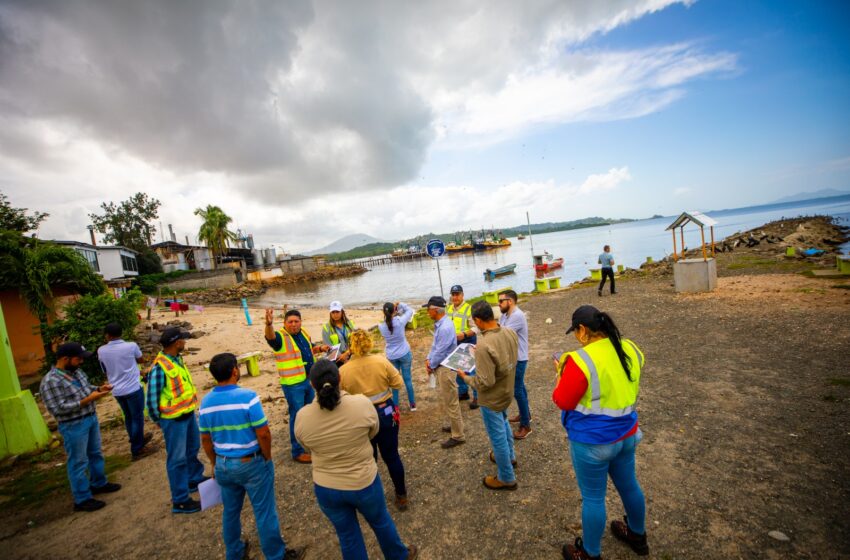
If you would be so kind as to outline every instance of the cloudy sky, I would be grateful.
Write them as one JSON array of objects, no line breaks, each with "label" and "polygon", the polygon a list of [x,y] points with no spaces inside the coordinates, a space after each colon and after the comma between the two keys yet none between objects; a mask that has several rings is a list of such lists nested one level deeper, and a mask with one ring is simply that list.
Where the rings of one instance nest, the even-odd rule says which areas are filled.
[{"label": "cloudy sky", "polygon": [[638,218],[690,209],[707,210],[765,203],[790,194],[827,188],[850,189],[850,10],[845,2],[620,0],[430,1],[419,2],[324,0],[248,1],[0,0],[0,188],[15,205],[51,212],[40,237],[86,240],[87,214],[141,190],[162,201],[161,220],[194,242],[199,223],[192,210],[205,204],[218,204],[261,243],[296,251],[314,249],[347,234],[364,233],[386,239],[494,224],[508,226],[524,223],[527,210],[535,223],[595,216]]}]

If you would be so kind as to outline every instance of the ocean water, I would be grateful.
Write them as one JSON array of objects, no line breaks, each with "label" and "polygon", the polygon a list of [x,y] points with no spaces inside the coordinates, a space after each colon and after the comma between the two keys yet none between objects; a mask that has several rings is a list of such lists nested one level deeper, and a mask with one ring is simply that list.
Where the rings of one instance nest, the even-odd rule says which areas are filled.
[{"label": "ocean water", "polygon": [[[448,254],[439,259],[439,276],[436,260],[429,258],[377,266],[361,276],[305,283],[272,289],[251,301],[252,305],[326,306],[331,300],[339,300],[348,307],[377,305],[387,301],[403,301],[415,304],[441,293],[439,277],[442,276],[442,294],[447,298],[450,286],[461,284],[468,298],[486,291],[511,287],[519,292],[532,291],[535,274],[532,264],[532,243],[535,255],[546,251],[565,259],[564,267],[554,273],[561,277],[562,286],[590,275],[588,269],[597,267],[597,258],[606,244],[611,246],[616,263],[635,268],[649,257],[658,260],[673,252],[672,233],[664,229],[673,222],[675,216],[590,228],[537,235],[523,240],[511,238],[512,244],[510,248],[477,253]],[[835,216],[840,224],[850,226],[850,195],[823,199],[705,212],[720,223],[715,227],[715,241],[740,231],[748,230],[777,219],[820,214]],[[517,263],[516,273],[485,282],[483,275],[484,269],[500,267],[511,263]],[[700,246],[700,229],[692,225],[685,228],[685,245],[691,247]],[[842,248],[842,252],[850,252],[849,243]],[[706,228],[706,243],[710,234]]]}]

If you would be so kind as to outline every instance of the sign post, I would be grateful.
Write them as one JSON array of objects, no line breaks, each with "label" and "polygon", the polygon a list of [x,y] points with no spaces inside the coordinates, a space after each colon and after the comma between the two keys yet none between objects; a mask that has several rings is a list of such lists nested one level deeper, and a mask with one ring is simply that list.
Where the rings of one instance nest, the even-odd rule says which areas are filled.
[{"label": "sign post", "polygon": [[443,298],[443,288],[439,263],[439,259],[445,252],[445,244],[439,239],[433,239],[428,241],[426,247],[426,251],[431,258],[435,259],[437,266],[438,276],[440,287],[440,294]]}]

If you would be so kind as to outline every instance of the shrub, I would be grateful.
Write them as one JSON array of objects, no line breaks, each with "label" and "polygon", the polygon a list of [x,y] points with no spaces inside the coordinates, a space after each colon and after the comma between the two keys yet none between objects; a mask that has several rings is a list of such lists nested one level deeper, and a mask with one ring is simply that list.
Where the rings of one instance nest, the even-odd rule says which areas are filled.
[{"label": "shrub", "polygon": [[178,278],[186,274],[191,273],[195,271],[178,270],[166,273],[148,274],[136,277],[133,281],[133,286],[138,288],[142,293],[149,294],[155,294],[159,284]]}]

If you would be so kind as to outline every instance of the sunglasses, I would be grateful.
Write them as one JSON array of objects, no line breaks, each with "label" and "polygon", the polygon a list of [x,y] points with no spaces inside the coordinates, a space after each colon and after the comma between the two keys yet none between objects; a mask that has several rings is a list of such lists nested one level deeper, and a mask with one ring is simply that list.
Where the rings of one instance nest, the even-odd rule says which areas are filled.
[{"label": "sunglasses", "polygon": [[510,300],[509,298],[501,298],[503,299],[498,299],[498,301],[499,303],[511,301]]}]

